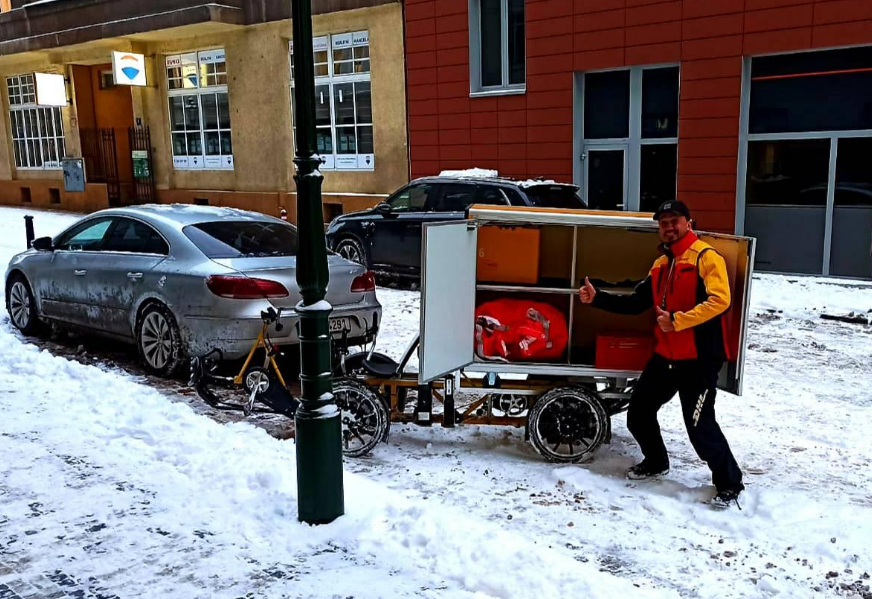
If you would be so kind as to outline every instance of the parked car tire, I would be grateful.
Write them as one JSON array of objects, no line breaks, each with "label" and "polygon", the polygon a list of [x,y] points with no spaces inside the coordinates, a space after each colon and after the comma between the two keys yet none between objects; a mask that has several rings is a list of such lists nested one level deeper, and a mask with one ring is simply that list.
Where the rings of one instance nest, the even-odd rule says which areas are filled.
[{"label": "parked car tire", "polygon": [[44,322],[40,320],[34,296],[29,283],[23,275],[16,273],[9,277],[6,284],[6,307],[12,324],[26,336],[35,336],[45,331],[46,327]]},{"label": "parked car tire", "polygon": [[150,303],[142,311],[137,320],[135,333],[137,347],[143,363],[147,370],[153,374],[163,377],[171,377],[185,361],[185,352],[178,326],[172,313],[167,307],[159,303]]},{"label": "parked car tire", "polygon": [[341,239],[337,242],[334,250],[337,254],[346,259],[357,263],[369,268],[369,261],[363,244],[356,237],[346,237]]}]

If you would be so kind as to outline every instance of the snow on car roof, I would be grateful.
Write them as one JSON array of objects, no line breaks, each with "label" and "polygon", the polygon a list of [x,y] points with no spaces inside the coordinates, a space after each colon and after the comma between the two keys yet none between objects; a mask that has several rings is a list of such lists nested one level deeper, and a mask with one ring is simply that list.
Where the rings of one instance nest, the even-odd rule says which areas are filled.
[{"label": "snow on car roof", "polygon": [[498,178],[499,176],[498,171],[489,169],[474,168],[458,170],[442,170],[439,175],[440,177],[461,178]]},{"label": "snow on car roof", "polygon": [[473,168],[458,170],[444,170],[440,172],[439,177],[464,179],[475,179],[494,180],[515,185],[522,188],[527,188],[542,185],[557,185],[571,187],[575,187],[571,184],[567,183],[560,183],[550,179],[538,179],[516,180],[505,177],[500,177],[497,170],[489,169],[484,169],[475,167]]}]

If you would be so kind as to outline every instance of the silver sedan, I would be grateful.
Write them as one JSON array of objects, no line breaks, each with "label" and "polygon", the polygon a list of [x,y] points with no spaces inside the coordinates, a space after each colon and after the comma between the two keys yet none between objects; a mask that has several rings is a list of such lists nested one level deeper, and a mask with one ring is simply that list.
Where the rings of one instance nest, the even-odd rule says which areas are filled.
[{"label": "silver sedan", "polygon": [[[219,348],[227,359],[246,355],[262,328],[261,310],[284,307],[283,331],[270,331],[271,341],[278,346],[298,343],[294,308],[301,299],[295,273],[298,238],[296,228],[279,219],[237,209],[183,205],[150,205],[99,211],[83,219],[54,238],[35,239],[32,248],[13,257],[6,272],[6,303],[12,324],[29,336],[51,322],[136,344],[145,366],[154,374],[169,376],[188,358]],[[334,306],[329,326],[335,337],[346,334],[351,345],[370,341],[382,316],[373,276],[363,267],[332,254],[328,256],[329,282],[326,300]]]}]

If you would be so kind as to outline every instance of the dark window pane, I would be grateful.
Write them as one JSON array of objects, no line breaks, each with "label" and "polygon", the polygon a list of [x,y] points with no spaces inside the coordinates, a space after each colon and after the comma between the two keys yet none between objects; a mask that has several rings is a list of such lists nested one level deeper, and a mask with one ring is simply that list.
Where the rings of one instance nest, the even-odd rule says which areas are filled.
[{"label": "dark window pane", "polygon": [[317,152],[320,154],[331,154],[333,150],[332,138],[330,129],[316,129],[316,142]]},{"label": "dark window pane", "polygon": [[197,96],[184,96],[183,99],[185,118],[185,125],[188,130],[195,129],[199,129],[200,125],[199,114],[199,109]]},{"label": "dark window pane", "polygon": [[525,82],[525,43],[524,14],[524,0],[508,0],[508,49],[509,71],[509,84],[521,84]]},{"label": "dark window pane", "polygon": [[169,100],[171,124],[172,131],[184,131],[185,127],[184,122],[184,106],[182,97],[171,97]]},{"label": "dark window pane", "polygon": [[622,210],[624,206],[624,150],[591,150],[587,152],[588,170],[588,194],[587,203],[590,208],[602,210]]},{"label": "dark window pane", "polygon": [[429,197],[435,188],[429,184],[417,184],[406,188],[387,200],[390,205],[393,212],[418,212],[422,211],[427,203]]},{"label": "dark window pane", "polygon": [[200,133],[196,132],[197,133],[187,133],[187,145],[188,155],[202,155],[202,145]]},{"label": "dark window pane", "polygon": [[677,137],[679,84],[679,70],[677,66],[668,68],[643,70],[642,79],[642,138],[652,138]]},{"label": "dark window pane", "polygon": [[111,251],[120,252],[168,254],[168,247],[159,234],[150,227],[137,221],[129,219],[119,219],[105,240],[101,251]]},{"label": "dark window pane", "polygon": [[755,267],[767,271],[820,274],[822,270],[827,187],[830,147],[830,140],[800,140],[749,142],[746,193],[745,234],[758,238]]},{"label": "dark window pane", "polygon": [[836,170],[835,206],[861,206],[872,207],[872,138],[843,138],[838,141],[838,153]]},{"label": "dark window pane", "polygon": [[872,47],[755,58],[752,63],[752,82],[750,116],[750,133],[761,133],[865,129],[872,128],[872,71]]},{"label": "dark window pane", "polygon": [[487,186],[479,185],[475,196],[474,203],[478,204],[499,205],[509,205],[509,201],[506,196],[499,187]]},{"label": "dark window pane", "polygon": [[502,70],[501,5],[501,0],[480,0],[480,56],[481,86],[502,86]]},{"label": "dark window pane", "polygon": [[205,144],[205,155],[220,155],[221,151],[219,135],[217,131],[204,132]]},{"label": "dark window pane", "polygon": [[373,130],[373,126],[364,126],[362,127],[357,127],[357,133],[358,153],[363,154],[370,154],[374,153]]},{"label": "dark window pane", "polygon": [[625,138],[629,136],[629,99],[630,76],[629,71],[614,71],[601,73],[589,73],[584,76],[584,139]]},{"label": "dark window pane", "polygon": [[671,144],[658,144],[654,145],[642,145],[641,150],[640,181],[640,212],[654,212],[660,204],[666,201],[676,199],[677,155],[677,145]]},{"label": "dark window pane", "polygon": [[464,211],[472,202],[475,191],[475,186],[468,184],[442,184],[439,197],[435,206],[435,211]]},{"label": "dark window pane", "polygon": [[335,125],[353,125],[355,122],[353,87],[352,83],[334,84],[333,90]]},{"label": "dark window pane", "polygon": [[218,129],[218,115],[216,99],[216,95],[212,94],[206,94],[201,97],[202,120],[204,129]]},{"label": "dark window pane", "polygon": [[580,209],[585,207],[583,200],[578,196],[576,187],[567,185],[536,185],[525,189],[526,194],[530,200],[533,206],[542,207],[570,209]]},{"label": "dark window pane", "polygon": [[834,198],[835,202],[833,217],[832,243],[830,259],[830,273],[834,275],[867,278],[872,277],[872,258],[870,258],[870,246],[872,246],[872,170],[869,166],[872,153],[872,138],[843,138],[838,141],[838,152]]},{"label": "dark window pane", "polygon": [[363,124],[372,123],[371,89],[370,82],[358,82],[354,84],[356,111],[356,115],[357,123]]},{"label": "dark window pane", "polygon": [[825,206],[829,165],[830,140],[766,141],[749,142],[746,195],[748,205],[790,205]]},{"label": "dark window pane", "polygon": [[220,128],[225,129],[229,129],[230,127],[229,99],[227,93],[219,93],[217,96],[219,123]]},{"label": "dark window pane", "polygon": [[183,156],[187,155],[186,146],[186,135],[183,133],[173,133],[172,136],[173,151],[173,155],[178,156]]},{"label": "dark window pane", "polygon": [[525,200],[522,196],[519,191],[513,188],[504,188],[503,191],[508,198],[512,206],[528,206]]},{"label": "dark window pane", "polygon": [[355,131],[355,127],[337,127],[336,132],[337,154],[357,154],[357,149]]},{"label": "dark window pane", "polygon": [[184,228],[184,233],[207,257],[215,259],[245,257],[290,256],[295,256],[298,248],[298,239],[296,229],[286,223],[220,221],[189,226]]},{"label": "dark window pane", "polygon": [[330,113],[330,89],[329,85],[318,85],[315,90],[315,116],[316,126],[330,126],[331,122]]},{"label": "dark window pane", "polygon": [[227,156],[232,155],[232,139],[230,131],[223,131],[220,133],[221,147],[221,154]]}]

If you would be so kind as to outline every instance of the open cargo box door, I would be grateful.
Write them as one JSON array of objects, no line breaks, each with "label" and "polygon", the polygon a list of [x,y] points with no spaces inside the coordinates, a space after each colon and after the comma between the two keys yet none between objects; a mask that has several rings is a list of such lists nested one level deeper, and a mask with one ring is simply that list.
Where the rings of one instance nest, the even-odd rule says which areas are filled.
[{"label": "open cargo box door", "polygon": [[477,228],[471,220],[458,222],[425,224],[423,228],[422,251],[422,290],[420,316],[421,317],[419,355],[419,383],[424,384],[473,363],[473,338],[475,310]]},{"label": "open cargo box door", "polygon": [[720,372],[718,387],[733,394],[742,395],[742,386],[746,348],[746,342],[750,303],[751,281],[753,271],[755,239],[715,233],[699,233],[699,238],[712,246],[725,260],[730,281],[732,302],[730,308],[724,317],[730,353],[729,358]]}]

